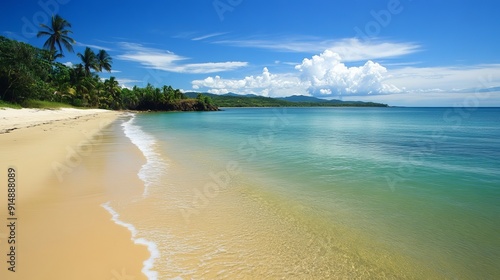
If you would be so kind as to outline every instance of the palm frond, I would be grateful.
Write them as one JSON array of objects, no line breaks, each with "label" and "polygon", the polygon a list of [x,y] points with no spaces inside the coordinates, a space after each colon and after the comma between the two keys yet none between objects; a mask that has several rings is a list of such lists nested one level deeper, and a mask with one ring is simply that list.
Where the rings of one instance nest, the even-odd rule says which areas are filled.
[{"label": "palm frond", "polygon": [[37,34],[37,36],[38,38],[44,36],[49,36],[52,34],[46,31],[39,31]]},{"label": "palm frond", "polygon": [[67,50],[71,52],[74,52],[71,42],[64,38],[61,40]]},{"label": "palm frond", "polygon": [[73,32],[67,28],[71,27],[71,24],[59,15],[54,15],[56,16],[52,16],[51,22],[51,26],[44,24],[40,24],[41,27],[45,29],[38,32],[37,37],[47,36],[49,37],[44,44],[44,48],[51,50],[58,48],[62,56],[63,52],[63,45],[68,51],[73,52],[73,48],[71,44],[75,44],[75,41],[67,35]]},{"label": "palm frond", "polygon": [[97,62],[99,67],[99,71],[103,72],[102,71],[103,69],[109,72],[111,72],[111,69],[112,59],[108,53],[104,50],[100,50],[97,55]]},{"label": "palm frond", "polygon": [[45,24],[40,24],[40,27],[47,29],[51,32],[55,31],[50,27]]}]

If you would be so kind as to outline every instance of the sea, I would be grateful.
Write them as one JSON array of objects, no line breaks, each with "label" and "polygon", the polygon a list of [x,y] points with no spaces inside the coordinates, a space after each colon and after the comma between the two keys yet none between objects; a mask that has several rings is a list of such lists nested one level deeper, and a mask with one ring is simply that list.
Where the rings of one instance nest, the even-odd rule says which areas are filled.
[{"label": "sea", "polygon": [[500,108],[225,108],[217,112],[186,112],[138,113],[121,120],[121,131],[143,154],[143,165],[136,173],[143,183],[141,196],[113,200],[103,205],[112,215],[115,222],[130,229],[135,243],[147,246],[152,256],[144,262],[143,272],[150,279],[500,279]]}]

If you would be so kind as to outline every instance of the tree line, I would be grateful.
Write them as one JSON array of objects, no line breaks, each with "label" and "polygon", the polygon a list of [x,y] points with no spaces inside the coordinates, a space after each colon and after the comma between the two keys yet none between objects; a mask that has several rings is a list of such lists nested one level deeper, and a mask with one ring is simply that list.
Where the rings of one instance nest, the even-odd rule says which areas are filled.
[{"label": "tree line", "polygon": [[121,87],[114,76],[107,79],[101,79],[98,74],[104,71],[111,72],[113,60],[106,50],[99,50],[95,52],[87,46],[82,53],[76,54],[82,62],[69,66],[56,61],[64,56],[64,50],[74,53],[73,46],[76,42],[71,36],[71,24],[58,15],[54,15],[50,25],[41,24],[37,37],[47,37],[42,49],[34,47],[28,44],[0,36],[0,99],[7,102],[24,105],[29,100],[50,101],[64,103],[79,107],[86,107],[110,109],[153,110],[176,110],[189,111],[218,110],[209,97],[200,95],[195,98],[189,98],[180,91],[169,86],[157,88],[149,84],[143,88],[135,87],[131,89]]}]

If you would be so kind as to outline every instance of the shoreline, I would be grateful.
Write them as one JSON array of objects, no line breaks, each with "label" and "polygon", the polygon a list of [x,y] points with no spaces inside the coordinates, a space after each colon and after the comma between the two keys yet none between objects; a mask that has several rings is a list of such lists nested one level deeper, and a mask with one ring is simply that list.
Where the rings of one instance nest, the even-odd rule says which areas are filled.
[{"label": "shoreline", "polygon": [[[2,151],[0,180],[7,183],[7,169],[13,167],[17,172],[15,250],[15,272],[8,271],[9,264],[3,261],[0,267],[0,279],[110,279],[120,277],[133,277],[137,279],[148,279],[143,272],[144,266],[150,255],[146,244],[137,242],[132,231],[116,222],[113,214],[103,206],[118,197],[138,195],[144,186],[136,176],[141,164],[140,152],[123,134],[118,122],[125,114],[117,111],[68,109],[50,110],[26,109],[0,109],[0,144]],[[7,221],[7,192],[0,195],[0,220]],[[0,254],[6,252],[9,248],[4,229],[0,229]],[[108,167],[115,157],[135,158],[120,166]],[[121,175],[121,170],[130,171]],[[122,185],[126,185],[125,190],[120,189]]]}]

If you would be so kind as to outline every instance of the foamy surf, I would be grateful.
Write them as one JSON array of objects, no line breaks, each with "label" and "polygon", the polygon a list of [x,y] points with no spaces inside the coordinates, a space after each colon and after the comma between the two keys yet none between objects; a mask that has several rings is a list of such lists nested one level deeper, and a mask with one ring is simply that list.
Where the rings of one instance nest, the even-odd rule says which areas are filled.
[{"label": "foamy surf", "polygon": [[158,273],[152,269],[154,265],[155,260],[160,257],[160,253],[156,244],[155,243],[144,238],[137,238],[137,230],[134,225],[124,222],[119,219],[119,214],[110,206],[110,202],[107,202],[100,205],[109,212],[112,216],[112,220],[117,224],[126,228],[130,231],[132,236],[131,239],[133,240],[134,244],[143,245],[147,247],[150,254],[150,258],[143,262],[143,266],[142,273],[146,275],[148,279],[153,280],[158,280]]},{"label": "foamy surf", "polygon": [[125,134],[131,141],[135,145],[136,145],[146,158],[146,163],[143,165],[138,173],[139,178],[144,182],[144,188],[143,197],[147,197],[149,194],[149,187],[154,184],[158,183],[161,173],[165,171],[167,167],[167,165],[158,153],[154,149],[156,142],[155,137],[145,132],[138,126],[134,125],[135,115],[133,115],[130,119],[122,124],[123,130]]}]

